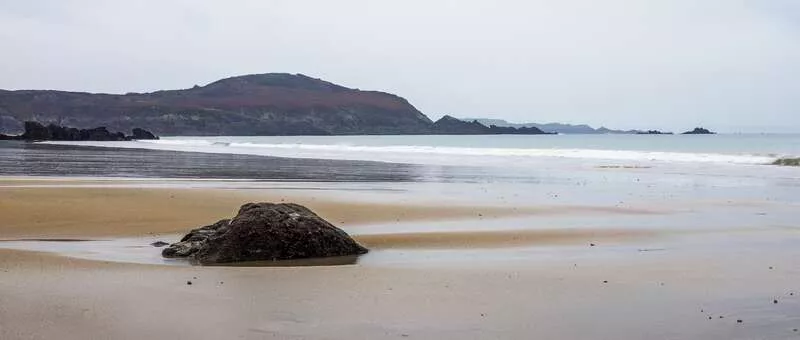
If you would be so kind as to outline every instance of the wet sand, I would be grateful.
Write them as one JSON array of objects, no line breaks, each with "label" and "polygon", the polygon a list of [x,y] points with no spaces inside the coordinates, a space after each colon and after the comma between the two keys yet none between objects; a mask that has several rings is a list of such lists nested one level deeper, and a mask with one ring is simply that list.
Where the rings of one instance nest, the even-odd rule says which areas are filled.
[{"label": "wet sand", "polygon": [[[605,228],[577,229],[552,225],[549,229],[357,233],[353,236],[374,249],[375,260],[342,266],[308,267],[209,267],[169,266],[85,260],[45,253],[0,249],[0,339],[141,339],[145,338],[242,339],[431,339],[454,338],[639,339],[648,338],[685,339],[791,339],[800,336],[794,329],[800,327],[800,268],[794,259],[800,258],[800,234],[795,227],[755,228],[699,236],[690,233],[677,240],[662,236],[658,229]],[[242,202],[288,200],[305,204],[343,228],[365,231],[374,224],[453,221],[502,226],[508,218],[525,219],[577,214],[604,217],[610,221],[622,218],[677,220],[656,210],[568,205],[558,206],[429,205],[379,200],[374,202],[331,200],[328,196],[296,191],[165,188],[84,187],[85,181],[62,180],[58,183],[28,179],[24,183],[12,180],[0,181],[0,239],[46,238],[55,239],[91,239],[176,233],[232,215]],[[425,262],[380,262],[413,253]],[[450,263],[442,258],[461,258]]]},{"label": "wet sand", "polygon": [[647,261],[581,261],[575,265],[564,261],[534,262],[511,262],[488,266],[419,268],[358,266],[273,268],[203,267],[171,267],[78,260],[38,253],[0,250],[0,339],[144,339],[190,338],[195,339],[300,339],[405,338],[428,339],[457,338],[639,339],[648,338],[687,339],[794,339],[800,305],[797,272],[786,271],[793,266],[789,259],[771,261],[774,270],[755,265],[758,261],[743,262],[699,257],[691,260],[655,256]]},{"label": "wet sand", "polygon": [[517,247],[535,245],[573,245],[577,244],[586,245],[596,242],[606,244],[620,243],[631,240],[656,237],[657,233],[652,231],[619,230],[607,229],[580,230],[570,229],[557,229],[555,230],[509,230],[487,231],[435,232],[401,233],[366,235],[355,235],[357,240],[370,248],[385,249],[467,249]]},{"label": "wet sand", "polygon": [[0,238],[37,237],[43,238],[62,237],[89,237],[122,236],[184,232],[192,228],[212,223],[235,214],[238,207],[247,202],[292,202],[306,205],[323,217],[338,225],[362,224],[378,222],[428,220],[477,217],[479,211],[488,218],[518,215],[528,213],[523,209],[487,207],[441,207],[402,205],[383,203],[338,202],[318,199],[313,196],[267,191],[239,191],[220,189],[158,189],[49,187],[45,188],[3,188],[0,192],[0,216],[4,217],[0,228]]},{"label": "wet sand", "polygon": [[113,181],[73,180],[8,180],[0,180],[0,215],[3,221],[0,225],[0,239],[41,238],[87,238],[181,233],[196,227],[210,224],[236,214],[238,207],[247,202],[292,202],[304,205],[339,227],[380,223],[469,219],[493,219],[521,216],[584,213],[619,214],[650,214],[655,212],[642,209],[584,206],[535,207],[525,206],[491,206],[395,203],[383,201],[370,202],[348,201],[288,190],[270,189],[234,190],[236,189],[170,187],[166,188],[101,186],[118,183]]}]

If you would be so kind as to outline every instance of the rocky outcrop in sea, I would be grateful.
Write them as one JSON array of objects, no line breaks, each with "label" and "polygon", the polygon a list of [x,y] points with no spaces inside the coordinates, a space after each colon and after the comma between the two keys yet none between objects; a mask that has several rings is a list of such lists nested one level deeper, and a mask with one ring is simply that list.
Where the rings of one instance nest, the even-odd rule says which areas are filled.
[{"label": "rocky outcrop in sea", "polygon": [[682,134],[686,135],[695,134],[716,134],[716,133],[709,130],[701,127],[698,127],[694,129],[693,130],[682,133]]}]

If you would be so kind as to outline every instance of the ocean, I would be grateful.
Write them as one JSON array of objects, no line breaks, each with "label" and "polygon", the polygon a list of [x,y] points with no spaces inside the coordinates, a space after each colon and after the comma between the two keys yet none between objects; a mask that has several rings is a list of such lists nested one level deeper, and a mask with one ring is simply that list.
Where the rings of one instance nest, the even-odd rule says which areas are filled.
[{"label": "ocean", "polygon": [[237,179],[280,181],[463,182],[547,183],[594,181],[598,178],[612,178],[621,174],[669,178],[679,175],[724,178],[798,179],[798,169],[771,165],[778,158],[800,156],[800,135],[557,135],[535,136],[507,135],[475,136],[363,136],[167,137],[153,141],[115,142],[56,142],[34,143],[0,142],[0,174],[10,175],[137,177]]},{"label": "ocean", "polygon": [[497,166],[536,165],[542,161],[557,159],[571,159],[600,162],[613,161],[642,163],[653,162],[683,163],[742,164],[768,164],[779,158],[800,155],[800,135],[756,134],[732,135],[526,135],[454,136],[431,135],[415,136],[279,136],[257,137],[167,137],[157,141],[143,141],[131,143],[103,142],[53,143],[67,144],[229,154],[239,154],[297,158],[375,161],[399,163],[439,165],[493,165]]},{"label": "ocean", "polygon": [[662,206],[666,202],[757,200],[793,203],[800,186],[800,168],[771,165],[777,158],[800,156],[800,135],[554,135],[540,136],[495,135],[491,136],[376,136],[206,137],[168,137],[155,141],[117,142],[56,142],[36,143],[0,142],[0,174],[8,176],[51,176],[196,179],[221,179],[272,182],[293,182],[378,183],[366,187],[408,191],[409,196],[452,201],[464,200],[495,204],[568,204]]}]

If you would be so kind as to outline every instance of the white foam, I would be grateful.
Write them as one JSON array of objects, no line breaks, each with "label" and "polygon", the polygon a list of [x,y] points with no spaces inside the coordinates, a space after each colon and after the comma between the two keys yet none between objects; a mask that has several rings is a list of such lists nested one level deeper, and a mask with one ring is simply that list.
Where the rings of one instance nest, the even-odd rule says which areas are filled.
[{"label": "white foam", "polygon": [[774,161],[776,157],[756,155],[749,155],[652,151],[581,149],[557,148],[550,149],[534,148],[490,148],[401,145],[379,146],[341,144],[263,143],[239,142],[222,142],[199,139],[167,139],[163,140],[127,142],[46,142],[52,144],[83,145],[101,147],[131,148],[228,154],[240,154],[295,158],[378,161],[396,163],[444,165],[485,165],[508,166],[539,164],[545,161],[555,159],[573,159],[615,161],[631,163],[668,162],[716,164],[768,164]]}]

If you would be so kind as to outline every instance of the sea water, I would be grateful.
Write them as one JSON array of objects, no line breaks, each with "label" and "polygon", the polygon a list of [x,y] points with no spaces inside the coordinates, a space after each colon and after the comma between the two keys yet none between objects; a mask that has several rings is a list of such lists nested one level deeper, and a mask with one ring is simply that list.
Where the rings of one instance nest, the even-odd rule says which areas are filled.
[{"label": "sea water", "polygon": [[525,164],[548,158],[638,162],[666,162],[736,164],[768,164],[779,158],[800,155],[800,135],[737,134],[733,135],[528,135],[450,136],[432,135],[410,136],[272,136],[250,137],[166,137],[160,140],[129,143],[105,142],[81,142],[76,144],[181,151],[255,155],[300,158],[377,161],[400,163],[450,165],[493,165],[504,166]]},{"label": "sea water", "polygon": [[[697,202],[759,202],[760,208],[774,210],[768,218],[783,225],[796,220],[792,216],[800,191],[800,168],[770,165],[780,157],[800,156],[800,135],[491,135],[487,136],[365,136],[167,137],[154,141],[118,142],[98,142],[0,143],[0,175],[22,175],[215,179],[230,179],[271,182],[306,182],[333,193],[347,189],[347,198],[403,200],[476,204],[575,205],[660,207],[670,205],[691,205]],[[730,223],[727,213],[715,215],[707,221],[721,225]],[[765,218],[752,211],[738,221]],[[778,204],[789,210],[767,208],[763,204]]]}]

